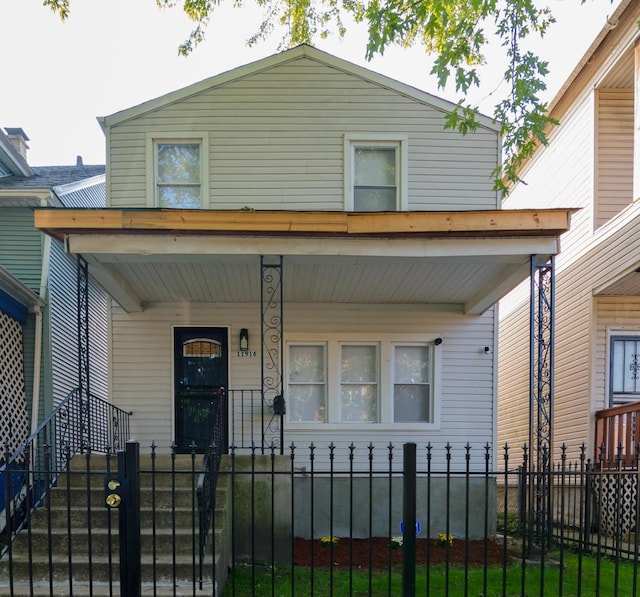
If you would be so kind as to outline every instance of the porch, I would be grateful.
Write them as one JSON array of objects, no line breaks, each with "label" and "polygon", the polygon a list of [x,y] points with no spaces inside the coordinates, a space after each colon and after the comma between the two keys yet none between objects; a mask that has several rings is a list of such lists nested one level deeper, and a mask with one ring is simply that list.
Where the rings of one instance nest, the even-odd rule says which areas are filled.
[{"label": "porch", "polygon": [[638,470],[638,466],[640,435],[640,400],[600,410],[595,413],[595,436],[593,462],[599,468],[603,470]]}]

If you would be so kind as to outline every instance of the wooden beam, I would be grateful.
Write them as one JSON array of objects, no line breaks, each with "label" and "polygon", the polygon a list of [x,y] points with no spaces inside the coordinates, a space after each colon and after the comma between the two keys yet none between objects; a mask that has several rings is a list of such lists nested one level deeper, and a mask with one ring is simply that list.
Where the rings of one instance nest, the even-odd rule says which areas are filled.
[{"label": "wooden beam", "polygon": [[394,212],[374,213],[279,211],[237,211],[138,209],[129,210],[111,209],[39,209],[35,211],[35,226],[58,238],[72,230],[95,234],[99,233],[136,232],[140,233],[177,232],[193,235],[228,232],[232,233],[243,232],[258,235],[280,234],[358,236],[366,235],[379,236],[413,235],[453,236],[558,235],[568,230],[570,215],[575,210],[565,209],[537,210],[500,210],[445,212]]}]

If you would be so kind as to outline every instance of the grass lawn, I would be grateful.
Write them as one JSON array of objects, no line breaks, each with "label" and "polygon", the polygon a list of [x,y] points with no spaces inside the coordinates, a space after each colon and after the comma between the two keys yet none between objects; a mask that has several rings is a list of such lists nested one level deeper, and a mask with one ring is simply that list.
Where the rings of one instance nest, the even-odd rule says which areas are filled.
[{"label": "grass lawn", "polygon": [[[448,572],[444,564],[432,565],[427,569],[419,566],[416,575],[416,596],[471,596],[475,597],[510,596],[558,596],[577,597],[581,596],[632,597],[637,594],[638,566],[631,561],[616,562],[609,559],[563,551],[563,567],[559,565],[560,553],[549,554],[553,562],[543,567],[539,564],[530,564],[524,568],[519,562],[505,566],[473,567],[465,571],[464,567],[450,566]],[[390,571],[373,571],[370,575],[368,570],[322,569],[317,568],[287,567],[266,568],[245,566],[236,566],[227,583],[222,597],[270,596],[281,597],[325,597],[333,595],[341,597],[402,596],[402,568],[396,566]]]}]

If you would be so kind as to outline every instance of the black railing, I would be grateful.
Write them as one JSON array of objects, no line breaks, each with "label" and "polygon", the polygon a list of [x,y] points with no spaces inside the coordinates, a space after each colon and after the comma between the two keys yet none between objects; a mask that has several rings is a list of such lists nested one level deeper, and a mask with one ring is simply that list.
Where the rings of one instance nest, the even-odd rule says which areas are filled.
[{"label": "black railing", "polygon": [[257,446],[261,453],[268,453],[272,445],[277,446],[282,454],[282,436],[284,415],[286,411],[285,403],[282,395],[277,395],[270,399],[265,399],[261,389],[231,389],[229,393],[229,410],[231,421],[231,435],[230,444],[239,449],[251,449]]},{"label": "black railing", "polygon": [[[199,577],[200,589],[202,587],[206,546],[208,542],[209,533],[216,508],[215,498],[217,478],[222,451],[226,451],[226,422],[224,418],[226,397],[224,388],[219,388],[218,393],[218,399],[214,401],[213,426],[212,434],[208,449],[203,458],[201,470],[197,485],[197,495],[199,530]],[[212,544],[216,544],[212,537]]]},{"label": "black railing", "polygon": [[[527,468],[526,451],[506,449],[496,456],[490,446],[417,446],[414,463],[400,446],[331,446],[288,447],[284,456],[275,445],[264,455],[259,447],[240,455],[233,447],[217,469],[217,491],[211,478],[206,483],[198,470],[196,453],[182,454],[166,448],[141,465],[142,581],[146,592],[161,586],[165,592],[196,594],[198,582],[208,594],[243,595],[478,595],[639,595],[638,516],[637,472],[603,470],[587,459],[584,447],[573,461],[563,455],[552,470],[539,472]],[[74,594],[92,594],[92,589],[119,594],[116,556],[111,567],[110,513],[104,506],[104,471],[110,463],[87,451],[79,463],[71,466],[48,496],[42,516],[36,517],[24,539],[0,559],[0,595],[45,594],[48,586]],[[541,483],[552,488],[552,542],[539,552],[528,548],[528,486]],[[209,525],[205,554],[198,545],[200,501],[196,494],[207,490]],[[38,584],[25,590],[14,587],[13,582]],[[208,472],[214,471],[218,455],[213,453]],[[90,482],[91,475],[99,475],[98,482]]]},{"label": "black railing", "polygon": [[82,399],[76,388],[64,399],[14,453],[9,453],[6,443],[0,470],[3,487],[2,514],[0,518],[0,530],[4,537],[0,553],[8,549],[16,535],[25,525],[33,508],[42,504],[51,485],[55,484],[59,474],[66,469],[71,457],[80,452],[114,452],[124,447],[130,433],[129,413],[98,397],[91,395],[88,400]]}]

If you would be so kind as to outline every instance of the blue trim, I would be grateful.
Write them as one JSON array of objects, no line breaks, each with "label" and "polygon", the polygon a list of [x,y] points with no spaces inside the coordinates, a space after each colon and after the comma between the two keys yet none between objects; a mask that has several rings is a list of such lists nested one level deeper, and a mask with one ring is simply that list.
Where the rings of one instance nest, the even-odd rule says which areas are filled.
[{"label": "blue trim", "polygon": [[26,324],[27,315],[28,311],[27,307],[0,289],[0,311],[2,311],[22,324]]}]

